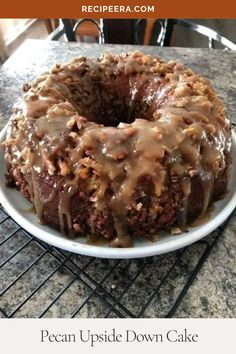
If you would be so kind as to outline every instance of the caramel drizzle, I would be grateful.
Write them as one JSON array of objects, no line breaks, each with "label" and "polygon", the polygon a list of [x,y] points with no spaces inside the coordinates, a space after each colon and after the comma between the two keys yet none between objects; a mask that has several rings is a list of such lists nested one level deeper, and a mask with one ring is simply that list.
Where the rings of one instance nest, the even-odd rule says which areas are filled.
[{"label": "caramel drizzle", "polygon": [[70,207],[71,199],[78,189],[76,183],[74,185],[72,184],[66,184],[60,194],[59,204],[58,207],[60,223],[60,229],[63,234],[71,234],[73,230],[73,223],[71,215],[71,211]]},{"label": "caramel drizzle", "polygon": [[[99,187],[95,190],[91,199],[97,209],[102,211],[109,201],[111,205],[116,233],[113,245],[120,246],[131,246],[131,238],[128,231],[127,214],[134,204],[133,196],[140,177],[151,176],[153,182],[156,199],[161,198],[162,193],[168,188],[170,181],[180,183],[183,194],[183,202],[178,221],[184,227],[187,222],[188,199],[191,194],[191,178],[197,174],[201,181],[203,192],[203,199],[202,215],[206,212],[211,200],[215,180],[218,174],[225,166],[225,154],[230,152],[231,142],[229,125],[223,114],[223,106],[203,79],[196,75],[190,74],[179,64],[169,65],[149,57],[147,65],[139,62],[144,57],[140,55],[126,58],[120,57],[111,57],[112,63],[101,60],[100,64],[93,65],[85,60],[79,60],[73,64],[58,69],[35,82],[26,97],[22,115],[22,110],[16,114],[9,140],[16,134],[16,143],[12,150],[13,159],[12,165],[17,164],[19,155],[26,172],[21,171],[28,176],[29,191],[39,219],[42,223],[44,206],[56,193],[60,194],[58,212],[62,232],[70,232],[74,229],[70,206],[71,200],[78,190],[84,169],[91,169]],[[93,123],[75,114],[76,109],[88,114],[88,104],[80,105],[84,95],[73,97],[67,87],[69,80],[77,82],[84,80],[81,85],[85,88],[84,70],[86,69],[90,80],[86,84],[86,92],[92,89],[93,79],[97,82],[99,76],[102,84],[113,81],[116,87],[116,79],[123,73],[125,83],[123,90],[128,90],[129,112],[136,109],[136,101],[142,107],[147,107],[143,119],[137,119],[131,124],[120,123],[117,127],[107,127]],[[63,177],[63,181],[58,182],[47,199],[40,191],[40,176],[45,173],[56,175],[62,173],[54,160],[56,155],[60,165],[60,161],[65,161],[73,178]],[[165,65],[165,79],[160,80],[160,72],[152,72],[157,65]],[[205,89],[206,93],[197,92],[193,87],[198,83],[198,90]],[[87,175],[87,184],[93,185],[94,180]],[[134,71],[132,81],[129,80],[130,70]],[[24,157],[23,153],[27,148],[29,157]],[[47,96],[47,92],[53,92],[54,96]],[[108,198],[108,190],[112,191],[112,196]],[[73,104],[78,99],[77,109]],[[73,148],[69,146],[71,140],[73,140]],[[61,103],[56,104],[59,95]],[[113,67],[112,74],[107,73]],[[149,75],[148,81],[145,74]],[[62,156],[57,154],[63,152]]]}]

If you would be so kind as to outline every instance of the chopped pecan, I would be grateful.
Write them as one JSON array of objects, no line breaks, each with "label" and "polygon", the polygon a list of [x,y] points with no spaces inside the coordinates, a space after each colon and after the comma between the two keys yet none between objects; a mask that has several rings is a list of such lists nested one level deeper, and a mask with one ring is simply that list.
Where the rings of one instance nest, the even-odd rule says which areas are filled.
[{"label": "chopped pecan", "polygon": [[70,174],[70,169],[68,165],[65,161],[61,161],[59,162],[60,172],[62,176],[66,176],[66,175]]},{"label": "chopped pecan", "polygon": [[81,232],[82,230],[80,224],[76,223],[73,224],[73,229],[77,232]]},{"label": "chopped pecan", "polygon": [[173,235],[177,235],[182,233],[181,229],[178,227],[172,227],[171,230],[171,234]]},{"label": "chopped pecan", "polygon": [[206,127],[207,131],[210,135],[214,135],[216,133],[216,129],[214,125],[210,124],[206,124]]}]

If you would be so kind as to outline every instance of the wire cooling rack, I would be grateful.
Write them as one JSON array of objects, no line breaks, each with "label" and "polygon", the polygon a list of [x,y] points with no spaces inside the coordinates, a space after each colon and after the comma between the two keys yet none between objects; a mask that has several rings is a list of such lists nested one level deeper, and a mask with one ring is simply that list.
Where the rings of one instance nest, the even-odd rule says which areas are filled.
[{"label": "wire cooling rack", "polygon": [[112,317],[129,318],[146,317],[173,317],[184,296],[196,277],[202,266],[208,257],[210,252],[228,224],[230,218],[219,228],[205,239],[198,242],[181,250],[160,256],[133,260],[105,260],[72,254],[48,245],[29,234],[15,223],[0,205],[0,316],[5,318],[20,317],[40,318],[45,317],[93,317],[100,318]]}]

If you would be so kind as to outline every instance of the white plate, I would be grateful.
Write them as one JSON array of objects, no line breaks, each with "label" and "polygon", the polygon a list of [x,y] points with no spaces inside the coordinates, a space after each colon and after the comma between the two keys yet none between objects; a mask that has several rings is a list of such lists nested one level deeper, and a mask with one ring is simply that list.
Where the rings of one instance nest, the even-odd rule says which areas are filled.
[{"label": "white plate", "polygon": [[[236,205],[236,193],[235,189],[236,173],[236,134],[233,132],[233,166],[227,195],[221,200],[215,203],[214,208],[207,222],[195,227],[189,228],[188,232],[175,235],[168,234],[154,242],[137,240],[132,248],[113,248],[108,246],[92,245],[87,244],[86,237],[81,237],[74,240],[70,240],[64,237],[58,232],[47,226],[38,224],[36,215],[32,212],[29,212],[31,205],[20,193],[19,191],[13,188],[7,188],[5,185],[5,175],[6,169],[4,159],[4,150],[0,147],[0,202],[12,218],[22,227],[30,233],[43,241],[52,245],[68,251],[84,255],[106,258],[133,258],[144,257],[166,253],[186,246],[199,240],[210,233],[223,223],[233,211]],[[5,138],[6,130],[5,126],[0,136],[0,142]]]}]

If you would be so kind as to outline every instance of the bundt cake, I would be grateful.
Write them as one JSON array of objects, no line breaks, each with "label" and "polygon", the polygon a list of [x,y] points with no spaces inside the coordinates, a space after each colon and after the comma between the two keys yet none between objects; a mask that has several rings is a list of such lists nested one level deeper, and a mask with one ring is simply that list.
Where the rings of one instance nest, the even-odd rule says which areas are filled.
[{"label": "bundt cake", "polygon": [[23,87],[25,93],[21,102],[14,107],[5,142],[5,156],[8,168],[7,184],[15,186],[32,202],[40,222],[60,230],[69,237],[86,236],[95,239],[107,238],[112,246],[131,247],[133,238],[141,237],[151,239],[161,230],[171,230],[175,233],[186,228],[191,221],[205,213],[210,204],[225,192],[229,177],[231,161],[231,130],[229,121],[225,118],[224,106],[207,80],[174,61],[165,62],[156,57],[136,52],[127,54],[117,55],[106,54],[95,60],[80,56],[66,65],[56,65],[48,72]]}]

